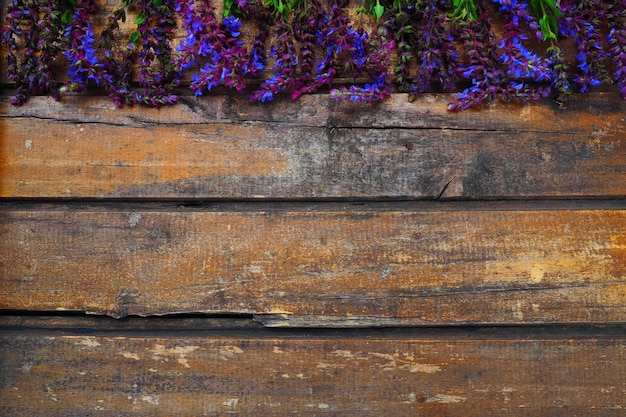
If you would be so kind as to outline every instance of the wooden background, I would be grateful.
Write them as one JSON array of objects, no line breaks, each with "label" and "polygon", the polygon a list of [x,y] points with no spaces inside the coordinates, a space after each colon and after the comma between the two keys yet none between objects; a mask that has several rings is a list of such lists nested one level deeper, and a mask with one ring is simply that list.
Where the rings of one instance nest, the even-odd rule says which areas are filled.
[{"label": "wooden background", "polygon": [[117,109],[107,98],[86,95],[64,97],[61,103],[35,96],[24,107],[9,106],[10,89],[4,89],[0,101],[0,416],[283,416],[292,415],[389,416],[622,416],[626,407],[626,106],[614,91],[576,95],[562,108],[547,100],[530,106],[501,105],[459,113],[446,112],[451,95],[428,94],[411,103],[401,94],[376,105],[337,103],[322,95],[306,96],[295,102],[282,98],[271,104],[249,104],[243,95],[182,96],[180,105],[158,109],[139,107]]}]

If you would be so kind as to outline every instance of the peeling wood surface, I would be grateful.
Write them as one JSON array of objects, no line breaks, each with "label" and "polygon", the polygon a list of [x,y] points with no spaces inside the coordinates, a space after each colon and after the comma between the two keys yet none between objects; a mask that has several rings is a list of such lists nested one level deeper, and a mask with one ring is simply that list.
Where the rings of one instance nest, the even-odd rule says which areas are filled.
[{"label": "peeling wood surface", "polygon": [[451,95],[429,95],[409,104],[404,94],[373,107],[331,101],[325,96],[307,96],[296,102],[284,100],[268,105],[249,104],[245,97],[223,96],[203,98],[183,97],[181,105],[158,110],[142,108],[117,109],[103,97],[67,97],[59,104],[48,98],[34,98],[21,108],[12,107],[4,97],[0,105],[0,198],[193,198],[266,199],[357,198],[479,199],[484,198],[607,197],[626,196],[626,103],[611,93],[598,93],[575,97],[567,108],[559,109],[548,103],[522,107],[500,105],[486,110],[451,113],[445,109]]},{"label": "peeling wood surface", "polygon": [[[3,330],[0,336],[0,359],[4,368],[0,390],[0,414],[15,416],[173,416],[232,415],[253,416],[317,415],[362,416],[465,416],[470,415],[493,416],[620,416],[626,406],[626,368],[617,365],[626,362],[626,340],[623,335],[608,334],[590,337],[564,332],[533,339],[480,332],[420,337],[419,332],[382,332],[372,335],[353,333],[340,336],[336,334],[296,335],[281,332],[247,333],[233,332],[159,335],[150,333],[131,335],[113,330],[92,334]],[[74,318],[75,326],[81,326],[79,318]]]},{"label": "peeling wood surface", "polygon": [[68,208],[7,206],[0,214],[0,234],[6,238],[0,243],[0,308],[15,310],[78,310],[121,316],[193,312],[271,314],[271,325],[289,325],[290,318],[299,324],[335,316],[343,325],[402,324],[617,322],[626,320],[626,209],[510,210],[494,202],[481,210],[426,210],[422,209],[384,210],[348,205],[343,210],[316,208],[247,211],[178,209],[132,210],[78,206]]}]

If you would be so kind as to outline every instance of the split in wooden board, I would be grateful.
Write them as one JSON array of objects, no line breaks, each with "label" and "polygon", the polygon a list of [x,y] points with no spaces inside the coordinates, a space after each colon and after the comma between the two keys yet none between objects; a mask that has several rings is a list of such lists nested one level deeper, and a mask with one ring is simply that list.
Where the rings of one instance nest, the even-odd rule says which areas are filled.
[{"label": "split in wooden board", "polygon": [[57,103],[47,98],[35,98],[21,108],[11,107],[5,97],[0,106],[0,198],[229,199],[372,199],[391,198],[434,199],[589,198],[626,196],[626,102],[603,92],[574,98],[565,110],[545,103],[524,107],[497,106],[472,112],[449,113],[445,106],[451,95],[431,95],[409,104],[404,94],[375,106],[333,102],[321,95],[307,96],[294,103],[286,99],[267,105],[249,104],[244,97],[220,96],[203,98],[181,97],[182,105],[159,109],[133,108],[117,109],[103,97],[73,97]]},{"label": "split in wooden board", "polygon": [[406,204],[403,209],[375,209],[375,204],[334,209],[322,205],[280,209],[250,210],[225,206],[215,209],[174,208],[148,209],[141,205],[134,209],[73,206],[4,205],[0,218],[0,278],[0,308],[11,310],[55,310],[86,311],[117,316],[204,312],[256,314],[269,325],[381,325],[438,325],[480,323],[540,323],[623,322],[626,318],[626,210],[617,208],[571,209],[519,209],[495,202],[474,210],[466,202],[450,209],[424,209],[428,204]]},{"label": "split in wooden board", "polygon": [[[446,335],[431,331],[424,336],[415,331],[317,333],[313,335],[272,331],[258,332],[201,331],[187,335],[175,330],[158,334],[147,332],[131,334],[114,330],[92,332],[31,329],[10,330],[4,327],[0,336],[0,359],[3,365],[3,383],[0,387],[0,411],[2,415],[89,416],[192,416],[205,415],[282,416],[286,415],[395,416],[415,415],[426,416],[553,416],[557,415],[618,416],[626,407],[626,368],[620,366],[626,359],[626,342],[623,332],[602,330],[577,332],[559,330],[540,333],[538,337],[507,335],[507,330],[451,331]],[[70,318],[76,328],[84,327],[83,318]]]}]

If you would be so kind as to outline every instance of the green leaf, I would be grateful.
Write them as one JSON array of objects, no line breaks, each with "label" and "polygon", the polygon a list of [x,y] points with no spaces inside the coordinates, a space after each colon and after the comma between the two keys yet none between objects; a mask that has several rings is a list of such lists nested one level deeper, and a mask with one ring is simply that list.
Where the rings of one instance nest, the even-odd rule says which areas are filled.
[{"label": "green leaf", "polygon": [[539,22],[544,40],[552,40],[556,41],[557,39],[556,35],[552,30],[556,23],[553,17],[545,15],[539,21]]},{"label": "green leaf", "polygon": [[546,5],[547,5],[554,15],[554,16],[558,17],[562,15],[562,13],[558,6],[557,5],[555,0],[543,0]]},{"label": "green leaf", "polygon": [[135,24],[135,25],[139,26],[143,25],[146,21],[146,17],[144,12],[142,11],[140,11],[140,12],[137,17],[136,17],[134,22]]},{"label": "green leaf", "polygon": [[556,18],[562,15],[562,13],[555,0],[530,0],[530,12],[538,19],[544,40],[550,40],[555,41],[557,40],[558,26]]},{"label": "green leaf", "polygon": [[393,8],[396,9],[401,9],[405,6],[410,4],[411,2],[408,0],[393,0]]},{"label": "green leaf", "polygon": [[135,30],[136,31],[131,32],[129,36],[129,41],[134,44],[137,45],[140,38],[140,34],[139,31]]},{"label": "green leaf", "polygon": [[466,20],[471,21],[476,20],[478,16],[476,6],[473,0],[453,0],[453,4],[455,8],[450,17],[454,19],[461,20]]},{"label": "green leaf", "polygon": [[61,16],[61,22],[64,24],[68,24],[72,22],[73,20],[73,14],[72,10],[68,10],[70,9],[66,10],[65,10]]},{"label": "green leaf", "polygon": [[382,16],[384,12],[384,8],[380,3],[378,0],[376,4],[373,8],[373,15],[376,21],[377,20],[378,21]]},{"label": "green leaf", "polygon": [[223,17],[227,17],[230,16],[232,7],[234,4],[234,0],[224,0],[224,6]]}]

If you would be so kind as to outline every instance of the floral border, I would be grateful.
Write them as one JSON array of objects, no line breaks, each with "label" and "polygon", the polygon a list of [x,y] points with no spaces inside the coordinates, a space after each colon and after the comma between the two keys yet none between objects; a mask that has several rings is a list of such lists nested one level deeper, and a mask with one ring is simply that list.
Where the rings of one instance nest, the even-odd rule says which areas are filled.
[{"label": "floral border", "polygon": [[[6,72],[18,90],[11,103],[21,105],[32,95],[49,95],[57,99],[93,86],[105,89],[117,106],[138,103],[155,106],[177,103],[179,90],[185,83],[195,95],[203,95],[222,85],[239,91],[250,90],[250,101],[270,102],[279,94],[289,94],[293,100],[305,94],[328,89],[332,98],[372,103],[390,96],[394,91],[407,92],[411,100],[424,91],[456,91],[448,109],[461,110],[497,101],[525,103],[552,96],[561,104],[573,90],[583,92],[602,84],[618,84],[622,98],[626,99],[626,1],[570,0],[364,0],[355,20],[348,0],[220,0],[219,5],[211,0],[122,0],[102,25],[94,21],[103,12],[95,0],[9,0],[1,33],[6,52]],[[576,57],[565,57],[563,43],[573,41]],[[134,29],[122,35],[121,27],[130,16]],[[58,68],[64,68],[65,75],[60,78]]]}]

